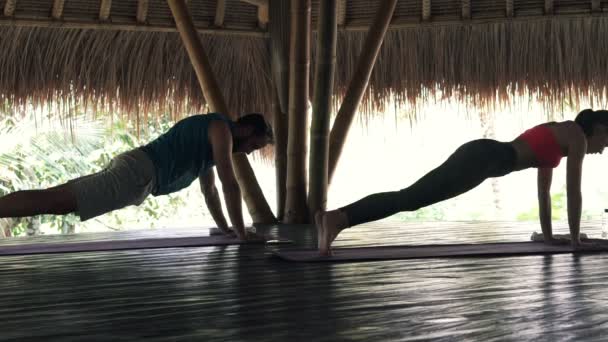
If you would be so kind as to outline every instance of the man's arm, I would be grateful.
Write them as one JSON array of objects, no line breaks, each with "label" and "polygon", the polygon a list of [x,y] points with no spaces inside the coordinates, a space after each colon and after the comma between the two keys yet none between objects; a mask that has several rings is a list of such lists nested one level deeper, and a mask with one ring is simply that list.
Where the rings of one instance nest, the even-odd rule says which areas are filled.
[{"label": "man's arm", "polygon": [[569,147],[567,161],[567,201],[568,221],[570,229],[571,239],[573,247],[576,247],[580,245],[580,224],[582,208],[581,180],[582,174],[582,166],[587,147],[585,137],[581,131],[579,139],[572,139],[573,141]]},{"label": "man's arm", "polygon": [[232,153],[233,145],[231,132],[227,123],[220,121],[211,121],[209,128],[209,140],[211,144],[218,175],[222,183],[222,187],[228,213],[234,229],[238,237],[242,239],[246,239],[242,209],[242,201],[240,188],[235,177],[232,160]]},{"label": "man's arm", "polygon": [[539,212],[539,217],[544,240],[546,242],[553,242],[552,232],[551,209],[551,204],[550,189],[552,181],[552,174],[553,172],[551,168],[539,168],[538,171],[537,184],[538,190]]},{"label": "man's arm", "polygon": [[222,206],[218,191],[215,185],[215,175],[213,170],[210,169],[202,172],[199,176],[199,181],[201,188],[201,190],[204,196],[206,204],[218,228],[226,234],[231,234],[232,232],[229,228],[227,222],[223,213]]}]

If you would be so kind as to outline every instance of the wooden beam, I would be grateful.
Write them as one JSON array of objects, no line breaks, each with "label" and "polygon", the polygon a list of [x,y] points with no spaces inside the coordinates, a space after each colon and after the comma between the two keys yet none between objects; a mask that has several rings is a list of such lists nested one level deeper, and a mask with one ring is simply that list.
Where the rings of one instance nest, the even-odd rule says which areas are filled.
[{"label": "wooden beam", "polygon": [[63,12],[65,0],[54,0],[52,10],[52,18],[57,19],[61,19],[63,15]]},{"label": "wooden beam", "polygon": [[145,23],[147,19],[149,1],[147,0],[138,0],[137,10],[136,19],[138,23]]},{"label": "wooden beam", "polygon": [[112,0],[101,0],[99,16],[100,21],[105,21],[109,19],[110,14],[111,10]]},{"label": "wooden beam", "polygon": [[545,14],[553,14],[554,12],[554,1],[552,0],[545,0],[544,3],[544,8]]},{"label": "wooden beam", "polygon": [[[6,18],[0,16],[0,26],[32,27],[51,28],[89,29],[107,30],[114,31],[118,30],[123,31],[152,32],[177,32],[176,26],[145,25],[127,24],[120,24],[107,22],[103,23],[96,21],[92,22],[66,21],[58,21],[52,20],[47,17],[23,19]],[[266,38],[268,34],[262,31],[243,28],[223,28],[219,29],[214,27],[200,27],[195,30],[200,34],[208,34]]]},{"label": "wooden beam", "polygon": [[[179,32],[193,67],[207,103],[212,111],[222,113],[234,120],[238,117],[230,111],[221,92],[216,78],[211,67],[200,37],[197,32],[187,6],[183,0],[167,0]],[[245,154],[233,154],[233,160],[235,173],[244,199],[254,223],[272,224],[277,222],[267,202]]]},{"label": "wooden beam", "polygon": [[347,135],[359,105],[368,86],[372,71],[375,64],[386,33],[392,20],[397,0],[384,0],[378,3],[378,8],[371,25],[368,30],[352,79],[349,84],[345,95],[331,130],[330,137],[329,153],[328,176],[328,183],[331,183],[335,170],[343,149]]},{"label": "wooden beam", "polygon": [[214,25],[218,27],[222,27],[224,23],[225,14],[226,6],[226,0],[217,0],[216,7],[216,11],[215,16]]},{"label": "wooden beam", "polygon": [[337,22],[338,26],[344,26],[346,23],[346,16],[347,0],[338,0],[337,9],[337,13],[338,17],[337,18]]},{"label": "wooden beam", "polygon": [[509,17],[513,17],[514,15],[514,0],[506,0],[506,16]]},{"label": "wooden beam", "polygon": [[467,20],[471,19],[471,0],[462,0],[461,4],[462,8],[462,14],[461,18],[465,20]]},{"label": "wooden beam", "polygon": [[422,0],[422,17],[423,21],[429,21],[431,16],[431,0]]},{"label": "wooden beam", "polygon": [[12,17],[14,14],[16,8],[16,4],[17,0],[6,0],[6,2],[4,8],[4,16],[8,17]]},{"label": "wooden beam", "polygon": [[591,4],[592,12],[601,12],[602,10],[601,5],[601,1],[599,0],[591,0]]}]

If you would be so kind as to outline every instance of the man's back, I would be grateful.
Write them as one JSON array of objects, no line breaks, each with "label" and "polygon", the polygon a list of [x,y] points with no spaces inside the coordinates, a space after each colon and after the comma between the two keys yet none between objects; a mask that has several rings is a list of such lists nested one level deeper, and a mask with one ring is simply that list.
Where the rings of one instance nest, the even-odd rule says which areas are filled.
[{"label": "man's back", "polygon": [[211,168],[214,164],[212,152],[208,137],[208,131],[209,123],[214,120],[226,121],[232,129],[233,123],[223,114],[212,113],[204,115],[195,115],[182,120],[177,123],[168,131],[142,148],[154,163],[156,171],[156,187],[152,194],[156,196],[175,192],[190,185],[198,176],[201,170]]}]

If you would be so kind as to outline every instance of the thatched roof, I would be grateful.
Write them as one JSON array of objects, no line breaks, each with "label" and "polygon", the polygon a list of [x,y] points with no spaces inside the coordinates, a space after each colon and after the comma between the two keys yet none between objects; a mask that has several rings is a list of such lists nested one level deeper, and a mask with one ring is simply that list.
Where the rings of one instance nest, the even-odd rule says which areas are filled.
[{"label": "thatched roof", "polygon": [[[391,96],[411,104],[424,97],[453,95],[472,104],[506,104],[515,93],[538,97],[550,104],[559,105],[565,97],[575,104],[578,97],[591,94],[605,99],[608,80],[608,39],[608,0],[403,0],[398,2],[391,29],[387,35],[370,83],[370,90],[362,108],[373,112]],[[26,103],[43,104],[50,101],[69,110],[80,104],[103,111],[120,111],[136,114],[172,113],[182,115],[203,110],[204,102],[193,71],[173,23],[170,10],[164,0],[66,0],[0,0],[0,50],[0,105],[7,110]],[[201,33],[215,72],[230,107],[236,111],[270,111],[272,95],[268,37],[263,8],[252,5],[259,0],[200,1],[188,0],[195,24]],[[339,96],[345,89],[350,79],[366,33],[379,1],[343,0],[339,34],[336,87]],[[317,0],[313,4],[313,26],[317,16]]]}]

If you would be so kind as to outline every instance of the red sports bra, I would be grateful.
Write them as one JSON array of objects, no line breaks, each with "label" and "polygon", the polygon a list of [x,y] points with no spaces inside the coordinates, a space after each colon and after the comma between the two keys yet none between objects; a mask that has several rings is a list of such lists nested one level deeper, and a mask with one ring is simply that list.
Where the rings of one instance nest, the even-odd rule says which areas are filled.
[{"label": "red sports bra", "polygon": [[554,168],[558,166],[563,156],[561,149],[551,129],[544,125],[539,125],[527,130],[518,137],[527,142],[539,162],[539,167],[546,168]]}]

